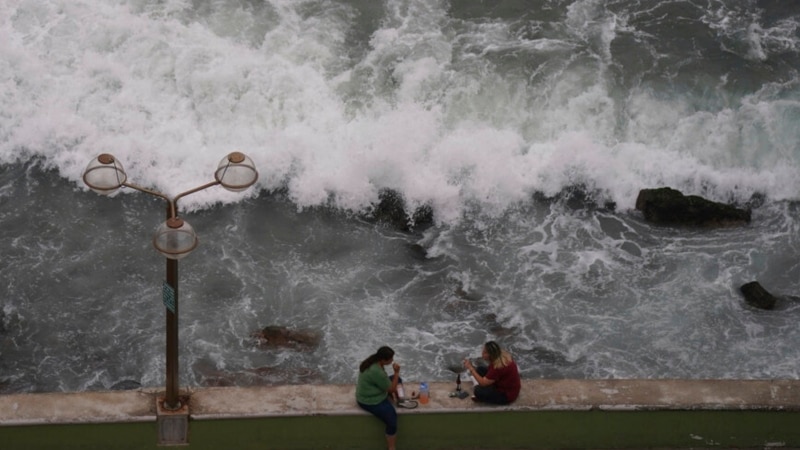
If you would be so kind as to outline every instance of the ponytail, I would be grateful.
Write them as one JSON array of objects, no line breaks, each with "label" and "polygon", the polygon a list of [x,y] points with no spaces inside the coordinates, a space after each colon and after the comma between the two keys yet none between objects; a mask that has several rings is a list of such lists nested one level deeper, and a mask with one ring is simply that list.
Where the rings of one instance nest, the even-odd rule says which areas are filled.
[{"label": "ponytail", "polygon": [[392,359],[395,353],[390,347],[386,346],[381,346],[376,353],[371,355],[361,362],[359,367],[359,371],[363,373],[367,369],[374,364],[380,361]]}]

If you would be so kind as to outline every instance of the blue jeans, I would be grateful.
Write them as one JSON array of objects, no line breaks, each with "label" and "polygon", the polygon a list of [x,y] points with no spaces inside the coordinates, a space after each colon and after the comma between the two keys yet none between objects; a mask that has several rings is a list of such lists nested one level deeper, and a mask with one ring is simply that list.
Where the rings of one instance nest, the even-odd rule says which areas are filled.
[{"label": "blue jeans", "polygon": [[388,436],[394,436],[397,432],[397,412],[387,397],[381,402],[375,405],[368,405],[357,402],[361,408],[377,417],[386,424],[385,433]]}]

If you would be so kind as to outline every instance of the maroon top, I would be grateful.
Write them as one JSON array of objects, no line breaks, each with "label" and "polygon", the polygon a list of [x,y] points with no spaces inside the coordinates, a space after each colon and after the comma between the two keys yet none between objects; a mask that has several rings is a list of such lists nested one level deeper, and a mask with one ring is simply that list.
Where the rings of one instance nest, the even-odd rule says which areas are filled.
[{"label": "maroon top", "polygon": [[516,400],[519,394],[521,387],[521,382],[516,363],[512,360],[506,367],[496,368],[491,363],[485,377],[495,381],[493,385],[497,390],[505,395],[510,403]]}]

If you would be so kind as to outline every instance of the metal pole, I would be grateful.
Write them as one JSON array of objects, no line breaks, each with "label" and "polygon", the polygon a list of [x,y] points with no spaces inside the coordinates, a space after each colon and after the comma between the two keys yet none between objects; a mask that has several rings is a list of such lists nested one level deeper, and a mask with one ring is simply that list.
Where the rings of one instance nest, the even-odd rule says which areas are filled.
[{"label": "metal pole", "polygon": [[[178,397],[179,389],[178,341],[178,316],[179,308],[178,271],[178,261],[170,258],[166,258],[166,282],[174,291],[174,313],[165,307],[166,315],[166,395],[164,406],[166,409],[175,410],[181,407],[180,401]],[[168,220],[172,215],[172,203],[168,204],[167,216]]]},{"label": "metal pole", "polygon": [[[177,201],[182,197],[219,184],[229,190],[240,191],[252,186],[258,180],[258,174],[249,158],[239,152],[232,152],[219,164],[214,181],[182,193],[172,199],[159,192],[127,182],[127,175],[111,154],[102,154],[89,164],[83,174],[83,179],[87,186],[101,194],[108,196],[123,186],[159,197],[167,201],[166,226],[170,228],[180,227],[177,215]],[[166,285],[162,286],[162,298],[166,308],[166,395],[162,403],[160,396],[156,400],[160,434],[162,423],[167,423],[166,415],[161,415],[162,408],[172,411],[171,417],[179,417],[182,406],[179,396],[178,321],[179,305],[178,272],[178,259],[192,251],[197,244],[196,236],[192,235],[193,241],[190,247],[177,247],[173,250],[168,243],[166,248],[160,247],[156,239],[164,235],[159,233],[153,241],[158,251],[168,256],[166,262]],[[161,434],[158,442],[179,443],[188,443],[186,432],[188,415],[184,414],[179,420],[183,423],[176,439],[163,439]],[[227,176],[228,183],[223,181],[229,168],[235,168],[230,176]],[[251,171],[249,176],[245,173],[235,173],[242,168]],[[186,227],[193,233],[191,227]]]}]

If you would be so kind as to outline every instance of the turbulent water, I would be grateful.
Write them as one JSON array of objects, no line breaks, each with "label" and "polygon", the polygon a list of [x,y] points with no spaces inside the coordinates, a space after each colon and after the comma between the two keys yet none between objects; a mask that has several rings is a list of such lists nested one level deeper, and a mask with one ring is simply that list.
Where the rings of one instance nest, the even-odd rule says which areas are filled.
[{"label": "turbulent water", "polygon": [[[493,338],[512,351],[526,378],[796,378],[800,371],[800,302],[790,298],[798,294],[800,205],[800,4],[783,0],[497,0],[4,0],[0,5],[0,251],[0,392],[64,391],[164,385],[164,259],[152,248],[152,233],[164,219],[164,200],[128,189],[109,199],[89,191],[80,180],[85,166],[100,153],[111,153],[124,165],[130,182],[173,196],[211,181],[218,161],[231,150],[246,152],[259,167],[259,184],[242,194],[213,187],[181,199],[180,213],[199,233],[200,246],[180,263],[180,385],[354,382],[358,363],[382,344],[394,347],[406,380],[450,380],[449,363],[478,354],[482,342]],[[650,225],[634,207],[639,189],[662,186],[754,209],[747,227],[694,230]],[[369,220],[368,213],[383,189],[398,191],[410,210],[429,205],[434,224],[405,231]],[[249,336],[268,324],[319,333],[320,343],[311,349],[261,348]],[[773,311],[746,306],[738,286],[756,280],[781,300]]]}]

